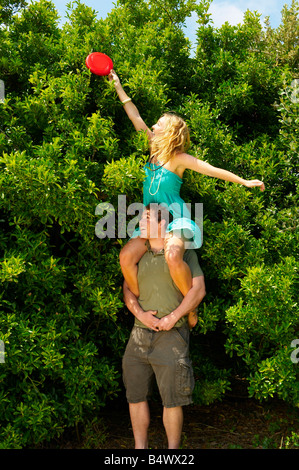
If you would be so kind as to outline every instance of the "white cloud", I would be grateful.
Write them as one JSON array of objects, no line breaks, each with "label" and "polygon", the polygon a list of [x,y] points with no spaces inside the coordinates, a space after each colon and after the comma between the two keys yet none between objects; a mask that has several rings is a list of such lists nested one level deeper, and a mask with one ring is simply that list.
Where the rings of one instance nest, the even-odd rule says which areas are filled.
[{"label": "white cloud", "polygon": [[[277,28],[281,21],[281,10],[285,4],[291,5],[291,0],[213,0],[209,9],[209,13],[211,14],[211,19],[215,28],[220,28],[226,21],[232,25],[242,24],[246,10],[250,10],[252,12],[257,11],[261,16],[261,21],[262,25],[266,15],[270,17],[270,23],[272,27]],[[196,31],[198,27],[197,21],[197,16],[194,12],[190,18],[186,18],[186,28],[187,26],[186,36],[190,39],[193,44],[196,40]]]},{"label": "white cloud", "polygon": [[218,4],[214,3],[210,6],[209,12],[212,16],[214,27],[218,28],[227,21],[232,25],[236,25],[243,22],[244,15],[244,11],[243,11],[236,6],[231,3],[223,2]]},{"label": "white cloud", "polygon": [[246,10],[255,11],[261,14],[261,21],[263,22],[265,16],[269,16],[271,25],[275,27],[279,25],[281,17],[281,10],[285,4],[291,5],[291,0],[213,0],[209,10],[212,15],[215,27],[220,27],[226,20],[232,25],[236,25],[243,22],[244,14]]}]

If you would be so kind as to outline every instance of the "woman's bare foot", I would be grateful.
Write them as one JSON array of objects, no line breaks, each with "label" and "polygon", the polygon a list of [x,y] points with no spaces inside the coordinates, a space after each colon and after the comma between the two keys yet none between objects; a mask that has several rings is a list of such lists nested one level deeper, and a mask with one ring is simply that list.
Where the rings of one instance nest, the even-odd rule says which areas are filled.
[{"label": "woman's bare foot", "polygon": [[188,315],[188,324],[190,329],[194,328],[198,321],[198,316],[196,312],[190,312]]}]

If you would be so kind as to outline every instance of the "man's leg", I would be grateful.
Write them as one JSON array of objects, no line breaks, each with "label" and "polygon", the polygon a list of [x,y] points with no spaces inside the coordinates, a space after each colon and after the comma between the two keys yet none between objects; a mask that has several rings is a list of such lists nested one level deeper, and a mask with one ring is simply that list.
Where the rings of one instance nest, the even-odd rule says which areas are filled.
[{"label": "man's leg", "polygon": [[150,422],[150,413],[148,403],[147,401],[137,403],[130,403],[129,406],[130,415],[133,431],[135,442],[135,449],[148,449],[148,429]]},{"label": "man's leg", "polygon": [[179,449],[181,438],[182,429],[183,423],[183,412],[182,407],[178,407],[168,408],[163,407],[163,422],[165,429],[168,441],[168,449]]}]

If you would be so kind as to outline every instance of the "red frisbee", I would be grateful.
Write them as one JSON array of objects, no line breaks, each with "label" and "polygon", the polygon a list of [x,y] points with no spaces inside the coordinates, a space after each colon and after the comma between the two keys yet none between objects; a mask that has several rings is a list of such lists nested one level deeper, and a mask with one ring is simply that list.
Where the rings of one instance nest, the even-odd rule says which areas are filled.
[{"label": "red frisbee", "polygon": [[102,75],[100,76],[108,75],[113,68],[113,63],[110,57],[103,53],[98,52],[94,52],[90,54],[89,54],[86,59],[86,65],[91,71],[93,73],[97,75]]}]

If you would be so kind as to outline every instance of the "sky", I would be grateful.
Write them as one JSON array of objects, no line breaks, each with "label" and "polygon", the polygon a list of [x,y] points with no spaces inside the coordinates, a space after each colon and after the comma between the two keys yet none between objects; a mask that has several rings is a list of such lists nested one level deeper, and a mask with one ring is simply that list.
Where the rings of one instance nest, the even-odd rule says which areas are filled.
[{"label": "sky", "polygon": [[[281,12],[284,5],[291,6],[292,0],[213,0],[210,7],[209,12],[213,21],[213,25],[217,28],[227,21],[232,25],[236,25],[243,22],[243,17],[246,10],[257,11],[261,16],[261,22],[269,15],[271,28],[277,28],[281,21]],[[81,2],[93,8],[97,13],[99,18],[105,18],[110,11],[115,7],[117,0],[81,0]],[[186,20],[185,34],[194,46],[196,41],[197,18],[195,14]],[[64,23],[65,19],[66,6],[71,0],[52,0],[61,18],[60,21]]]},{"label": "sky", "polygon": [[[291,5],[291,0],[213,0],[209,11],[212,15],[213,23],[216,28],[221,26],[227,20],[231,25],[235,25],[242,23],[244,14],[246,10],[256,11],[262,15],[261,17],[262,21],[266,16],[270,16],[270,23],[273,28],[275,28],[280,24],[281,16],[281,10],[285,4]],[[99,17],[105,18],[118,1],[114,0],[81,0],[81,2],[91,7],[97,12]],[[196,25],[196,17],[187,18],[186,25],[187,27],[186,34],[191,40],[195,37]],[[52,0],[62,20],[63,20],[65,16],[66,6],[70,0]]]}]

